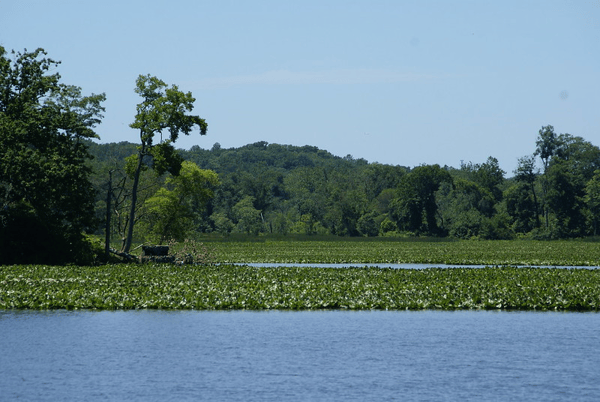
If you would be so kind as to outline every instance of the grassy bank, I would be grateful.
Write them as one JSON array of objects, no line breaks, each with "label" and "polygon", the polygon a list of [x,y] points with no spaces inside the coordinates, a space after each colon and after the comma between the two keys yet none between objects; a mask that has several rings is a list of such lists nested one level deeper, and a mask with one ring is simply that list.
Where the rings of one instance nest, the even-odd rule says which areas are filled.
[{"label": "grassy bank", "polygon": [[162,264],[123,264],[96,267],[0,266],[0,308],[39,309],[321,309],[479,309],[598,311],[600,307],[600,270],[570,269],[543,269],[506,267],[475,269],[445,269],[403,270],[364,268],[340,269],[297,268],[257,268],[227,265],[203,267],[180,267]]}]

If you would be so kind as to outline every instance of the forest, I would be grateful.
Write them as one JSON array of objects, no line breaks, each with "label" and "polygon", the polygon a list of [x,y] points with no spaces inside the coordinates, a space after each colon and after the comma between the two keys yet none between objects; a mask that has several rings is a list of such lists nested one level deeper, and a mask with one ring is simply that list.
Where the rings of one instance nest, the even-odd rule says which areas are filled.
[{"label": "forest", "polygon": [[597,235],[600,216],[600,148],[579,136],[556,132],[551,125],[542,126],[529,154],[520,158],[515,172],[504,172],[494,156],[453,167],[436,165],[406,166],[372,163],[350,155],[339,157],[313,146],[296,146],[259,142],[225,150],[216,141],[210,150],[195,146],[187,151],[174,147],[179,135],[207,134],[208,123],[192,113],[194,96],[149,75],[139,75],[134,91],[142,98],[133,117],[131,142],[100,144],[95,129],[103,117],[105,94],[83,95],[79,87],[64,84],[55,69],[59,63],[47,57],[43,49],[10,54],[0,46],[0,263],[90,263],[99,252],[101,238],[124,254],[129,253],[133,243],[165,244],[210,236],[229,236],[237,233],[252,236],[322,235],[352,237],[428,237],[462,239],[562,239]]},{"label": "forest", "polygon": [[[340,157],[312,146],[293,146],[259,142],[237,148],[223,149],[217,141],[209,150],[195,146],[188,150],[177,150],[187,166],[193,166],[205,175],[213,171],[218,178],[211,182],[205,181],[202,188],[211,192],[193,200],[190,194],[179,196],[177,205],[187,205],[186,218],[174,219],[174,211],[158,206],[166,191],[177,191],[177,182],[169,175],[158,176],[149,172],[144,177],[143,201],[139,209],[140,235],[150,241],[163,242],[173,238],[182,239],[194,233],[214,233],[225,236],[233,233],[286,235],[290,234],[352,236],[430,236],[466,239],[557,239],[597,235],[600,216],[600,149],[581,137],[555,133],[552,126],[544,126],[539,131],[537,142],[532,145],[532,154],[521,158],[510,178],[499,166],[498,160],[491,156],[481,163],[465,163],[459,168],[435,165],[411,167],[386,165],[346,156]],[[96,206],[98,218],[106,215],[106,172],[112,168],[117,192],[112,228],[115,236],[123,237],[124,213],[118,209],[127,207],[128,178],[124,167],[126,158],[136,151],[134,143],[98,144],[89,142],[89,148],[93,158],[93,181],[98,194]]]}]

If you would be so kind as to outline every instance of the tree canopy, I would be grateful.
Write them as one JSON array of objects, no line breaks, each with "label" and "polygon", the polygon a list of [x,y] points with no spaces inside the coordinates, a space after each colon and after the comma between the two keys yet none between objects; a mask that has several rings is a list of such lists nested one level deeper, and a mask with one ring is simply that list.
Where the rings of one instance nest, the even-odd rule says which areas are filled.
[{"label": "tree canopy", "polygon": [[[185,93],[181,91],[174,85],[169,88],[162,80],[150,75],[141,75],[137,78],[135,91],[143,100],[138,104],[135,120],[129,127],[139,130],[141,144],[138,148],[138,153],[132,156],[130,160],[130,173],[133,178],[133,186],[131,194],[131,204],[128,222],[128,231],[121,251],[129,252],[132,242],[140,174],[145,167],[145,159],[150,159],[149,165],[159,175],[168,172],[174,175],[178,175],[183,161],[182,157],[176,151],[173,145],[181,133],[188,135],[197,125],[201,135],[205,135],[207,131],[207,122],[198,116],[186,114],[193,110],[195,100],[190,92]],[[154,138],[160,134],[160,139]],[[167,139],[162,136],[168,134]]]},{"label": "tree canopy", "polygon": [[214,195],[214,189],[219,185],[218,175],[214,171],[200,169],[194,162],[183,161],[179,175],[168,177],[165,183],[152,197],[146,200],[148,212],[144,219],[145,229],[155,243],[162,244],[168,240],[183,241],[189,237],[191,232],[199,225],[200,214],[205,208],[207,203]]},{"label": "tree canopy", "polygon": [[[374,163],[350,157],[338,157],[312,146],[294,146],[262,142],[226,149],[217,143],[207,150],[199,147],[177,151],[182,158],[218,174],[220,184],[194,224],[196,233],[303,234],[326,234],[344,236],[447,236],[464,239],[508,239],[520,237],[546,239],[593,235],[598,221],[595,172],[600,161],[600,149],[582,138],[564,134],[555,134],[561,144],[560,149],[545,161],[535,152],[520,159],[513,176],[507,178],[497,159],[491,156],[479,163],[465,163],[459,168],[435,165],[423,165],[412,168]],[[542,171],[546,161],[548,168],[546,175]],[[544,225],[547,210],[548,226]]]},{"label": "tree canopy", "polygon": [[10,54],[0,46],[0,258],[2,263],[21,262],[48,262],[57,263],[83,260],[86,246],[82,231],[95,228],[94,213],[94,189],[89,179],[91,171],[85,162],[90,158],[85,139],[97,138],[94,128],[102,118],[104,94],[83,96],[80,88],[63,84],[59,73],[50,73],[59,63],[46,57],[45,51],[41,49]]}]

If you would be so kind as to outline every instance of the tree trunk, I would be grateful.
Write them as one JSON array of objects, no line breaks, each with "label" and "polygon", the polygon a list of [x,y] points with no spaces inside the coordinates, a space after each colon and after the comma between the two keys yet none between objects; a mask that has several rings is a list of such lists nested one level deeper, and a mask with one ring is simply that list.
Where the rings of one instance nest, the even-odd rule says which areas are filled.
[{"label": "tree trunk", "polygon": [[133,230],[135,219],[135,214],[137,198],[137,194],[139,182],[145,150],[145,144],[142,143],[142,146],[138,155],[138,164],[134,174],[134,179],[131,197],[131,209],[130,209],[128,226],[127,235],[122,251],[124,253],[129,253],[131,246],[133,235]]},{"label": "tree trunk", "polygon": [[105,255],[107,262],[109,258],[110,244],[110,234],[111,224],[110,226],[111,218],[111,210],[112,188],[112,169],[109,172],[109,177],[107,197],[106,203],[107,205],[106,219],[105,232],[106,230],[105,237]]},{"label": "tree trunk", "polygon": [[536,228],[539,228],[541,224],[540,222],[539,213],[540,208],[535,190],[534,184],[532,181],[531,186],[531,190],[533,195],[535,211],[535,222]]}]

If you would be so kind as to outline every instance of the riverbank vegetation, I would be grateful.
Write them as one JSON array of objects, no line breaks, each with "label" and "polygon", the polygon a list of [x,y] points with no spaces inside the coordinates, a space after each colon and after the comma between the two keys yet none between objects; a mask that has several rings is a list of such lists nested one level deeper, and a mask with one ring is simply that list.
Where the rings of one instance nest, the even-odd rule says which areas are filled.
[{"label": "riverbank vegetation", "polygon": [[32,265],[0,266],[0,309],[194,309],[198,310],[263,309],[303,310],[308,309],[440,309],[444,310],[475,309],[585,311],[598,311],[600,307],[600,270],[576,269],[547,269],[506,267],[405,270],[401,269],[355,268],[262,268],[229,265],[207,266],[174,266],[170,264],[120,264],[90,267],[67,267]]}]

